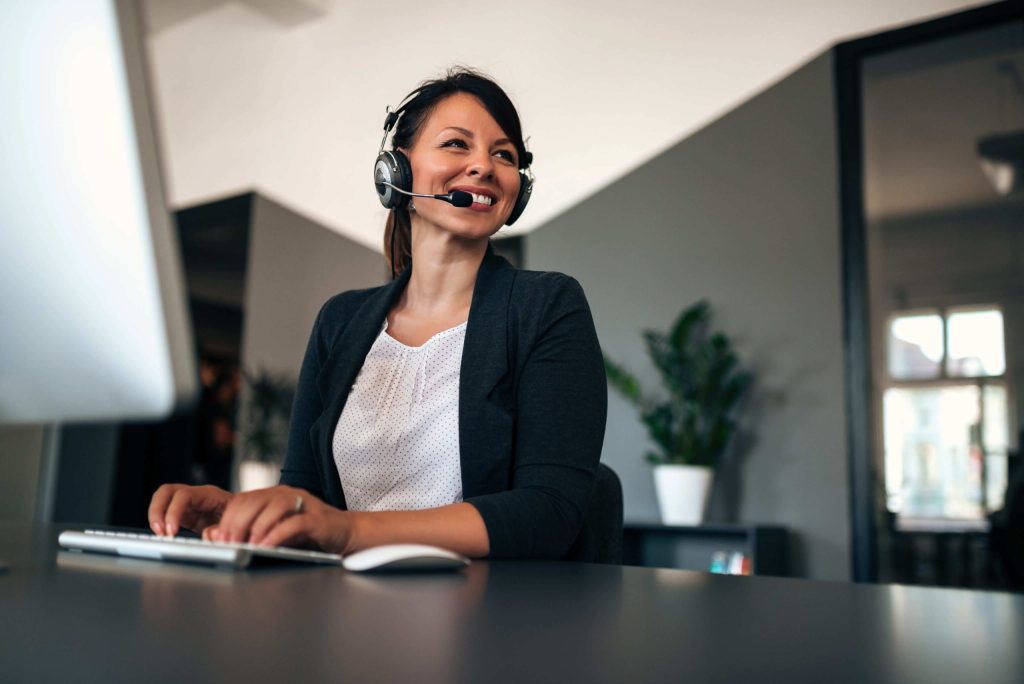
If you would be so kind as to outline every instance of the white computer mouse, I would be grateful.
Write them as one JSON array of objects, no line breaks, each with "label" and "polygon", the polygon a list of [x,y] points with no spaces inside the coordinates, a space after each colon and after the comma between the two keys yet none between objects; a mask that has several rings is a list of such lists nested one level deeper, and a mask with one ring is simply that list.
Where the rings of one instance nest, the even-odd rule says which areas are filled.
[{"label": "white computer mouse", "polygon": [[471,564],[469,559],[457,553],[437,547],[419,544],[390,544],[369,548],[346,555],[341,563],[347,570],[355,572],[430,572],[459,570]]}]

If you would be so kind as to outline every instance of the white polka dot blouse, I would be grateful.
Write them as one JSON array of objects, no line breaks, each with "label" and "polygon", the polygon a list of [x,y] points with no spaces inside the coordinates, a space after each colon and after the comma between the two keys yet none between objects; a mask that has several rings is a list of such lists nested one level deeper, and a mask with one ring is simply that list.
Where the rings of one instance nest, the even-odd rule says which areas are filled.
[{"label": "white polka dot blouse", "polygon": [[409,347],[388,335],[386,323],[367,355],[342,411],[333,438],[333,453],[349,510],[361,511],[416,510],[456,503],[463,500],[458,426],[460,369],[467,323],[463,323],[433,336],[420,347]]}]

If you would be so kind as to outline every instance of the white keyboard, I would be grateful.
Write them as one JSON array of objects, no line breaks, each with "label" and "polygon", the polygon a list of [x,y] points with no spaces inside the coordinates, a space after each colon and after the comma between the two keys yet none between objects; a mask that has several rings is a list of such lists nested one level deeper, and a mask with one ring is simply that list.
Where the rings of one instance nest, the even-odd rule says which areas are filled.
[{"label": "white keyboard", "polygon": [[162,537],[154,535],[96,530],[85,530],[84,532],[68,531],[62,532],[58,539],[60,546],[72,550],[95,552],[137,558],[217,565],[239,568],[267,562],[300,562],[335,565],[341,565],[342,557],[336,554],[279,547],[269,547],[243,543],[210,542],[199,539],[176,537]]}]

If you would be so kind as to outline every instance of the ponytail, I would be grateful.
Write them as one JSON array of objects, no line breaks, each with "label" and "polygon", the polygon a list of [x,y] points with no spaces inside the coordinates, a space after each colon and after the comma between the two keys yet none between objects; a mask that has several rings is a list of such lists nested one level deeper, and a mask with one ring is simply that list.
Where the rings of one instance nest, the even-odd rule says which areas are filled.
[{"label": "ponytail", "polygon": [[408,207],[389,210],[384,233],[384,254],[390,268],[393,279],[407,267],[411,261],[411,220]]}]

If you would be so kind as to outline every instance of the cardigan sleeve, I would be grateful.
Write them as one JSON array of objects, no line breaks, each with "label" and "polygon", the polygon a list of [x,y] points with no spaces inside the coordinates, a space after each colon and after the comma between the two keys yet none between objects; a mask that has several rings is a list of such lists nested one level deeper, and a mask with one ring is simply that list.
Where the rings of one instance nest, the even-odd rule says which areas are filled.
[{"label": "cardigan sleeve", "polygon": [[531,345],[517,374],[515,409],[515,441],[510,490],[465,499],[479,510],[488,530],[491,558],[563,558],[581,529],[603,443],[607,411],[607,386],[601,351],[589,306],[579,282],[560,274],[544,274],[557,278],[557,289],[547,303]]},{"label": "cardigan sleeve", "polygon": [[281,469],[280,484],[301,488],[320,498],[324,496],[316,465],[314,449],[310,437],[310,428],[324,410],[317,380],[321,367],[321,323],[329,302],[321,308],[314,324],[303,360],[291,414],[286,455]]}]

